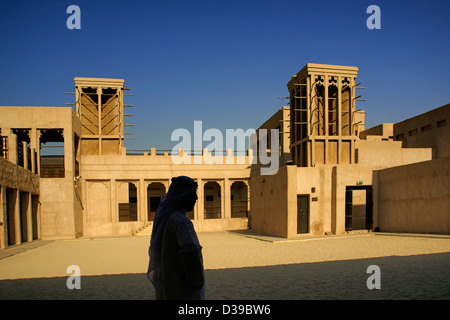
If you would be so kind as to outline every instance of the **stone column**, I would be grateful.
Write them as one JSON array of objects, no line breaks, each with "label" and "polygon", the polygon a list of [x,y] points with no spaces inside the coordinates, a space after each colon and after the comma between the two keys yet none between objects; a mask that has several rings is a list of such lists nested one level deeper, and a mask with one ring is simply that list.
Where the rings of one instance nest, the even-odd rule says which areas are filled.
[{"label": "stone column", "polygon": [[247,205],[248,219],[250,223],[251,221],[251,215],[250,198],[251,195],[250,190],[250,184],[248,180],[247,180],[243,182],[246,184],[247,188]]},{"label": "stone column", "polygon": [[198,178],[197,181],[198,185],[198,189],[197,193],[198,197],[197,204],[197,215],[195,218],[196,220],[200,220],[200,221],[204,220],[204,183],[201,178]]},{"label": "stone column", "polygon": [[341,108],[342,104],[342,78],[341,76],[337,76],[338,81],[337,84],[337,105],[336,103],[337,111],[336,109],[337,115],[337,135],[340,136],[342,135],[342,112]]},{"label": "stone column", "polygon": [[[330,75],[329,74],[325,74],[324,79],[324,136],[328,136],[329,134],[329,128],[328,130],[329,122],[329,99],[328,95],[329,83],[329,79]],[[325,142],[325,161],[326,163],[327,153],[328,143],[328,139],[326,139]]]},{"label": "stone column", "polygon": [[[98,155],[102,155],[103,154],[102,149],[102,126],[101,122],[102,118],[102,113],[101,115],[102,108],[101,99],[102,89],[101,87],[97,87],[98,109],[98,135],[99,151]],[[126,155],[126,151],[124,154]]]},{"label": "stone column", "polygon": [[146,221],[148,220],[147,207],[147,198],[148,198],[146,193],[147,189],[146,186],[146,182],[142,179],[140,179],[138,185],[138,191],[137,189],[138,196],[138,200],[137,198],[138,204],[138,221]]},{"label": "stone column", "polygon": [[223,180],[223,189],[224,189],[222,193],[223,195],[224,211],[223,218],[226,219],[230,219],[231,217],[231,197],[230,182],[228,178],[225,178],[224,182]]},{"label": "stone column", "polygon": [[27,142],[23,141],[22,140],[23,155],[23,168],[27,170],[31,170],[31,168],[28,168],[28,158],[30,155],[28,153],[28,146]]},{"label": "stone column", "polygon": [[29,242],[33,241],[33,230],[32,211],[32,197],[31,192],[28,192],[26,198],[27,196],[26,202],[27,200],[27,209],[26,213],[27,225],[27,231],[26,229],[27,235],[27,241]]},{"label": "stone column", "polygon": [[66,178],[70,178],[70,180],[73,180],[74,174],[74,147],[73,134],[66,128],[67,129],[63,129],[62,136],[63,134],[64,152],[64,164],[65,176]]},{"label": "stone column", "polygon": [[116,189],[117,188],[117,184],[116,179],[112,178],[110,181],[110,187],[111,185],[110,192],[110,199],[111,217],[111,221],[113,224],[119,221],[118,205]]},{"label": "stone column", "polygon": [[17,139],[17,135],[13,134],[9,134],[8,137],[8,160],[13,163],[18,164],[18,158]]},{"label": "stone column", "polygon": [[220,210],[221,214],[221,218],[222,220],[226,218],[226,207],[225,200],[228,194],[225,187],[225,182],[224,180],[220,180],[216,182],[218,183],[220,187],[221,197],[221,206]]},{"label": "stone column", "polygon": [[37,167],[36,172],[39,176],[40,174],[40,156],[41,158],[40,149],[40,144],[41,130],[36,130],[36,138],[35,136],[36,142],[36,161],[37,159],[36,163]]},{"label": "stone column", "polygon": [[21,216],[20,207],[20,192],[19,188],[14,190],[15,196],[15,203],[11,204],[14,208],[14,218],[15,238],[15,244],[17,245],[22,243],[21,230],[21,225],[20,214]]}]

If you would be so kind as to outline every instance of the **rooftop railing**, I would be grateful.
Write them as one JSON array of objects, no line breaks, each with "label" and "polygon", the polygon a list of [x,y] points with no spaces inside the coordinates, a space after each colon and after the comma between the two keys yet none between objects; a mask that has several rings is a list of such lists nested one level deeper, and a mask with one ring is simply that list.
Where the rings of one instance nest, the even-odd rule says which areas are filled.
[{"label": "rooftop railing", "polygon": [[147,155],[166,156],[179,155],[200,156],[204,155],[206,150],[211,156],[225,156],[229,155],[236,156],[248,156],[248,150],[243,151],[229,150],[209,150],[205,149],[201,150],[187,150],[183,149],[175,150],[168,150],[152,148],[150,149],[126,149],[126,156],[142,156]]}]

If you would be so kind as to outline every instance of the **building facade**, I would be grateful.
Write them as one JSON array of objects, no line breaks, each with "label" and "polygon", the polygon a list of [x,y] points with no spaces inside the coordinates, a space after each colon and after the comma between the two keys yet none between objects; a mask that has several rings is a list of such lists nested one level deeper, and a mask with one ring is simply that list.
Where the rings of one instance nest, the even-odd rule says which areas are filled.
[{"label": "building facade", "polygon": [[[447,124],[450,118],[449,104],[396,124],[382,124],[373,128],[365,129],[365,112],[357,107],[357,102],[362,100],[358,90],[363,89],[356,80],[358,68],[354,67],[311,64],[306,64],[287,84],[290,95],[289,113],[277,112],[280,123],[290,123],[288,131],[284,130],[283,135],[288,135],[291,162],[286,166],[281,167],[274,176],[254,176],[250,182],[251,196],[252,230],[257,233],[288,238],[295,238],[307,235],[340,234],[363,230],[378,230],[390,232],[405,232],[450,233],[450,159],[448,151],[450,134]],[[274,129],[278,125],[271,122]],[[286,136],[279,141],[286,141]]]},{"label": "building facade", "polygon": [[[396,124],[383,124],[365,130],[365,112],[356,106],[361,99],[356,67],[308,64],[288,81],[289,105],[280,109],[257,130],[258,137],[263,130],[268,131],[266,153],[279,155],[279,165],[275,171],[262,175],[251,148],[244,155],[228,150],[212,153],[205,149],[200,154],[190,150],[160,151],[155,149],[132,151],[125,149],[128,107],[124,102],[128,90],[123,79],[75,78],[74,107],[0,107],[1,148],[0,167],[0,248],[40,239],[64,239],[135,234],[144,228],[150,228],[158,205],[169,187],[172,176],[188,175],[199,184],[197,205],[188,215],[198,232],[207,231],[250,229],[256,233],[291,238],[307,235],[339,234],[357,230],[374,230],[402,232],[450,233],[449,138],[450,104]],[[182,163],[174,162],[173,156],[183,157]]]}]

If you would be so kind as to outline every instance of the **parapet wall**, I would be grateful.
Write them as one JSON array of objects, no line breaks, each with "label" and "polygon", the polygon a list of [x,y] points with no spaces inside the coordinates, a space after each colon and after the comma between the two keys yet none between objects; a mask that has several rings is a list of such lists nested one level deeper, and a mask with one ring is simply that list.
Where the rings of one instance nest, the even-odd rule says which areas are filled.
[{"label": "parapet wall", "polygon": [[7,188],[16,189],[34,194],[39,194],[39,176],[26,169],[23,168],[7,160],[0,157],[0,185]]}]

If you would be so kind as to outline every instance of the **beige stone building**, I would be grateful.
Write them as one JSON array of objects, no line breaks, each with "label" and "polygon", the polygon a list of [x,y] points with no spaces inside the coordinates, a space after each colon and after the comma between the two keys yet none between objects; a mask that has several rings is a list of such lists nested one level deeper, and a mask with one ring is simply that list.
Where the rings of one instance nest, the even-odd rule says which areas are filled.
[{"label": "beige stone building", "polygon": [[450,233],[450,159],[449,155],[450,133],[447,124],[450,118],[450,104],[396,124],[382,124],[373,128],[365,129],[365,112],[356,108],[356,102],[360,100],[359,85],[356,80],[358,68],[354,67],[308,64],[288,81],[290,96],[290,113],[278,113],[280,123],[290,123],[289,132],[282,133],[290,136],[290,152],[292,164],[280,168],[276,175],[254,177],[250,182],[251,198],[252,228],[254,232],[276,236],[294,238],[305,235],[340,234],[357,230],[379,230],[389,232]]},{"label": "beige stone building", "polygon": [[[279,168],[273,174],[261,175],[259,169],[262,165],[253,161],[255,155],[250,148],[243,156],[228,150],[213,153],[205,149],[199,154],[190,150],[160,151],[155,149],[134,151],[125,149],[127,107],[124,103],[127,90],[122,79],[75,78],[75,108],[67,107],[0,107],[0,248],[40,239],[59,239],[122,235],[131,235],[150,227],[157,207],[168,188],[172,177],[186,174],[198,182],[198,201],[193,211],[188,214],[198,231],[234,230],[251,228],[256,233],[292,238],[308,235],[339,234],[356,230],[376,230],[398,232],[450,233],[450,131],[450,104],[396,124],[384,124],[365,130],[365,112],[355,107],[360,98],[356,67],[308,64],[288,82],[290,105],[280,109],[258,129],[269,129],[267,152],[279,154]],[[278,149],[271,148],[271,129],[278,129]],[[173,162],[174,154],[189,160],[179,164]]]},{"label": "beige stone building", "polygon": [[[34,239],[62,239],[133,234],[151,224],[157,207],[168,188],[172,177],[186,174],[197,181],[199,201],[189,216],[199,231],[211,231],[235,229],[244,229],[248,228],[250,163],[248,156],[234,155],[232,151],[222,152],[223,164],[205,164],[205,156],[213,157],[206,149],[199,155],[184,151],[184,156],[192,159],[191,164],[174,164],[170,152],[161,152],[153,148],[147,151],[129,152],[124,148],[126,107],[123,102],[125,94],[124,81],[117,79],[75,78],[75,111],[70,107],[0,107],[0,125],[2,137],[1,187],[0,225],[2,237],[0,241],[2,248]],[[25,198],[31,196],[30,206],[34,211],[23,213],[18,198],[19,193]],[[37,230],[32,237],[25,238],[19,235],[31,232]],[[30,220],[27,215],[34,217],[34,221],[24,224],[24,218]],[[25,178],[31,182],[24,186],[20,184]],[[27,159],[24,164],[17,157]]]}]

